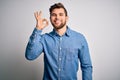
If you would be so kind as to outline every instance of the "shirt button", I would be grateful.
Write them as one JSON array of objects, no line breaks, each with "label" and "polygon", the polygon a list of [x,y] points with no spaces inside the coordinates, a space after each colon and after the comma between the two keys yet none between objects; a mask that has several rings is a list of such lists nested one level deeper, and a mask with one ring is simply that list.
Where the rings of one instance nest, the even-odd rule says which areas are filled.
[{"label": "shirt button", "polygon": [[58,59],[61,61],[61,58]]},{"label": "shirt button", "polygon": [[58,70],[61,71],[61,69]]},{"label": "shirt button", "polygon": [[62,40],[62,38],[59,39]]},{"label": "shirt button", "polygon": [[61,46],[60,49],[61,51]]}]

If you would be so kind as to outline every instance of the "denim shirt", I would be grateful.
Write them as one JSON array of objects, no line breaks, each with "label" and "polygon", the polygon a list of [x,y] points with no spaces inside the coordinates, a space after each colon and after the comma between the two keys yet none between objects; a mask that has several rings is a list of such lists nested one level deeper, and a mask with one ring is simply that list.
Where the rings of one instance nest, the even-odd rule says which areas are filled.
[{"label": "denim shirt", "polygon": [[78,62],[80,62],[82,74],[82,80],[92,80],[92,65],[91,61],[88,46],[85,37],[80,33],[74,31],[69,28],[68,28],[63,36],[59,36],[55,30],[53,28],[53,31],[49,33],[43,34],[41,34],[42,31],[35,28],[31,36],[30,37],[28,44],[27,44],[25,56],[28,60],[33,60],[37,58],[43,51],[44,55],[44,73],[43,80],[77,80],[77,73],[79,65]]}]

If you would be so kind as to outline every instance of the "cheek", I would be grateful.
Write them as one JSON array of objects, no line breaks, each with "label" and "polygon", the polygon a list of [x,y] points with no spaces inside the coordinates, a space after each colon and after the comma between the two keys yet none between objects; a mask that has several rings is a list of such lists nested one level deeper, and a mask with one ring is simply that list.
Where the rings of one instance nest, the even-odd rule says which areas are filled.
[{"label": "cheek", "polygon": [[50,21],[53,22],[55,20],[52,18],[50,18]]},{"label": "cheek", "polygon": [[50,18],[52,22],[56,19],[53,17]]},{"label": "cheek", "polygon": [[67,21],[67,19],[65,18],[63,18],[62,21],[63,22]]}]

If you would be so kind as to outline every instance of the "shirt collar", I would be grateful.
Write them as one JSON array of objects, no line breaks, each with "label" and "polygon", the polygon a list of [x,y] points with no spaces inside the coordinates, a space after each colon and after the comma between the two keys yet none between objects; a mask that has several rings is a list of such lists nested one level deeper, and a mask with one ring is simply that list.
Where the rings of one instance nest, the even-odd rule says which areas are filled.
[{"label": "shirt collar", "polygon": [[[67,29],[64,35],[69,37],[71,34],[71,30],[67,25]],[[54,35],[59,36],[59,35],[56,31],[54,28],[51,34],[52,35]]]}]

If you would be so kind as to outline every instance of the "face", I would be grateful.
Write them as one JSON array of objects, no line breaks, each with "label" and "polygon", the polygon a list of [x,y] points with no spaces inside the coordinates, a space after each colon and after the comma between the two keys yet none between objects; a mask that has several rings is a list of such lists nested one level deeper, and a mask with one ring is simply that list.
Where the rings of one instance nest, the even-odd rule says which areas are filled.
[{"label": "face", "polygon": [[66,26],[66,23],[68,19],[68,17],[66,16],[63,8],[57,8],[53,10],[50,15],[50,19],[51,23],[55,29],[60,29]]}]

